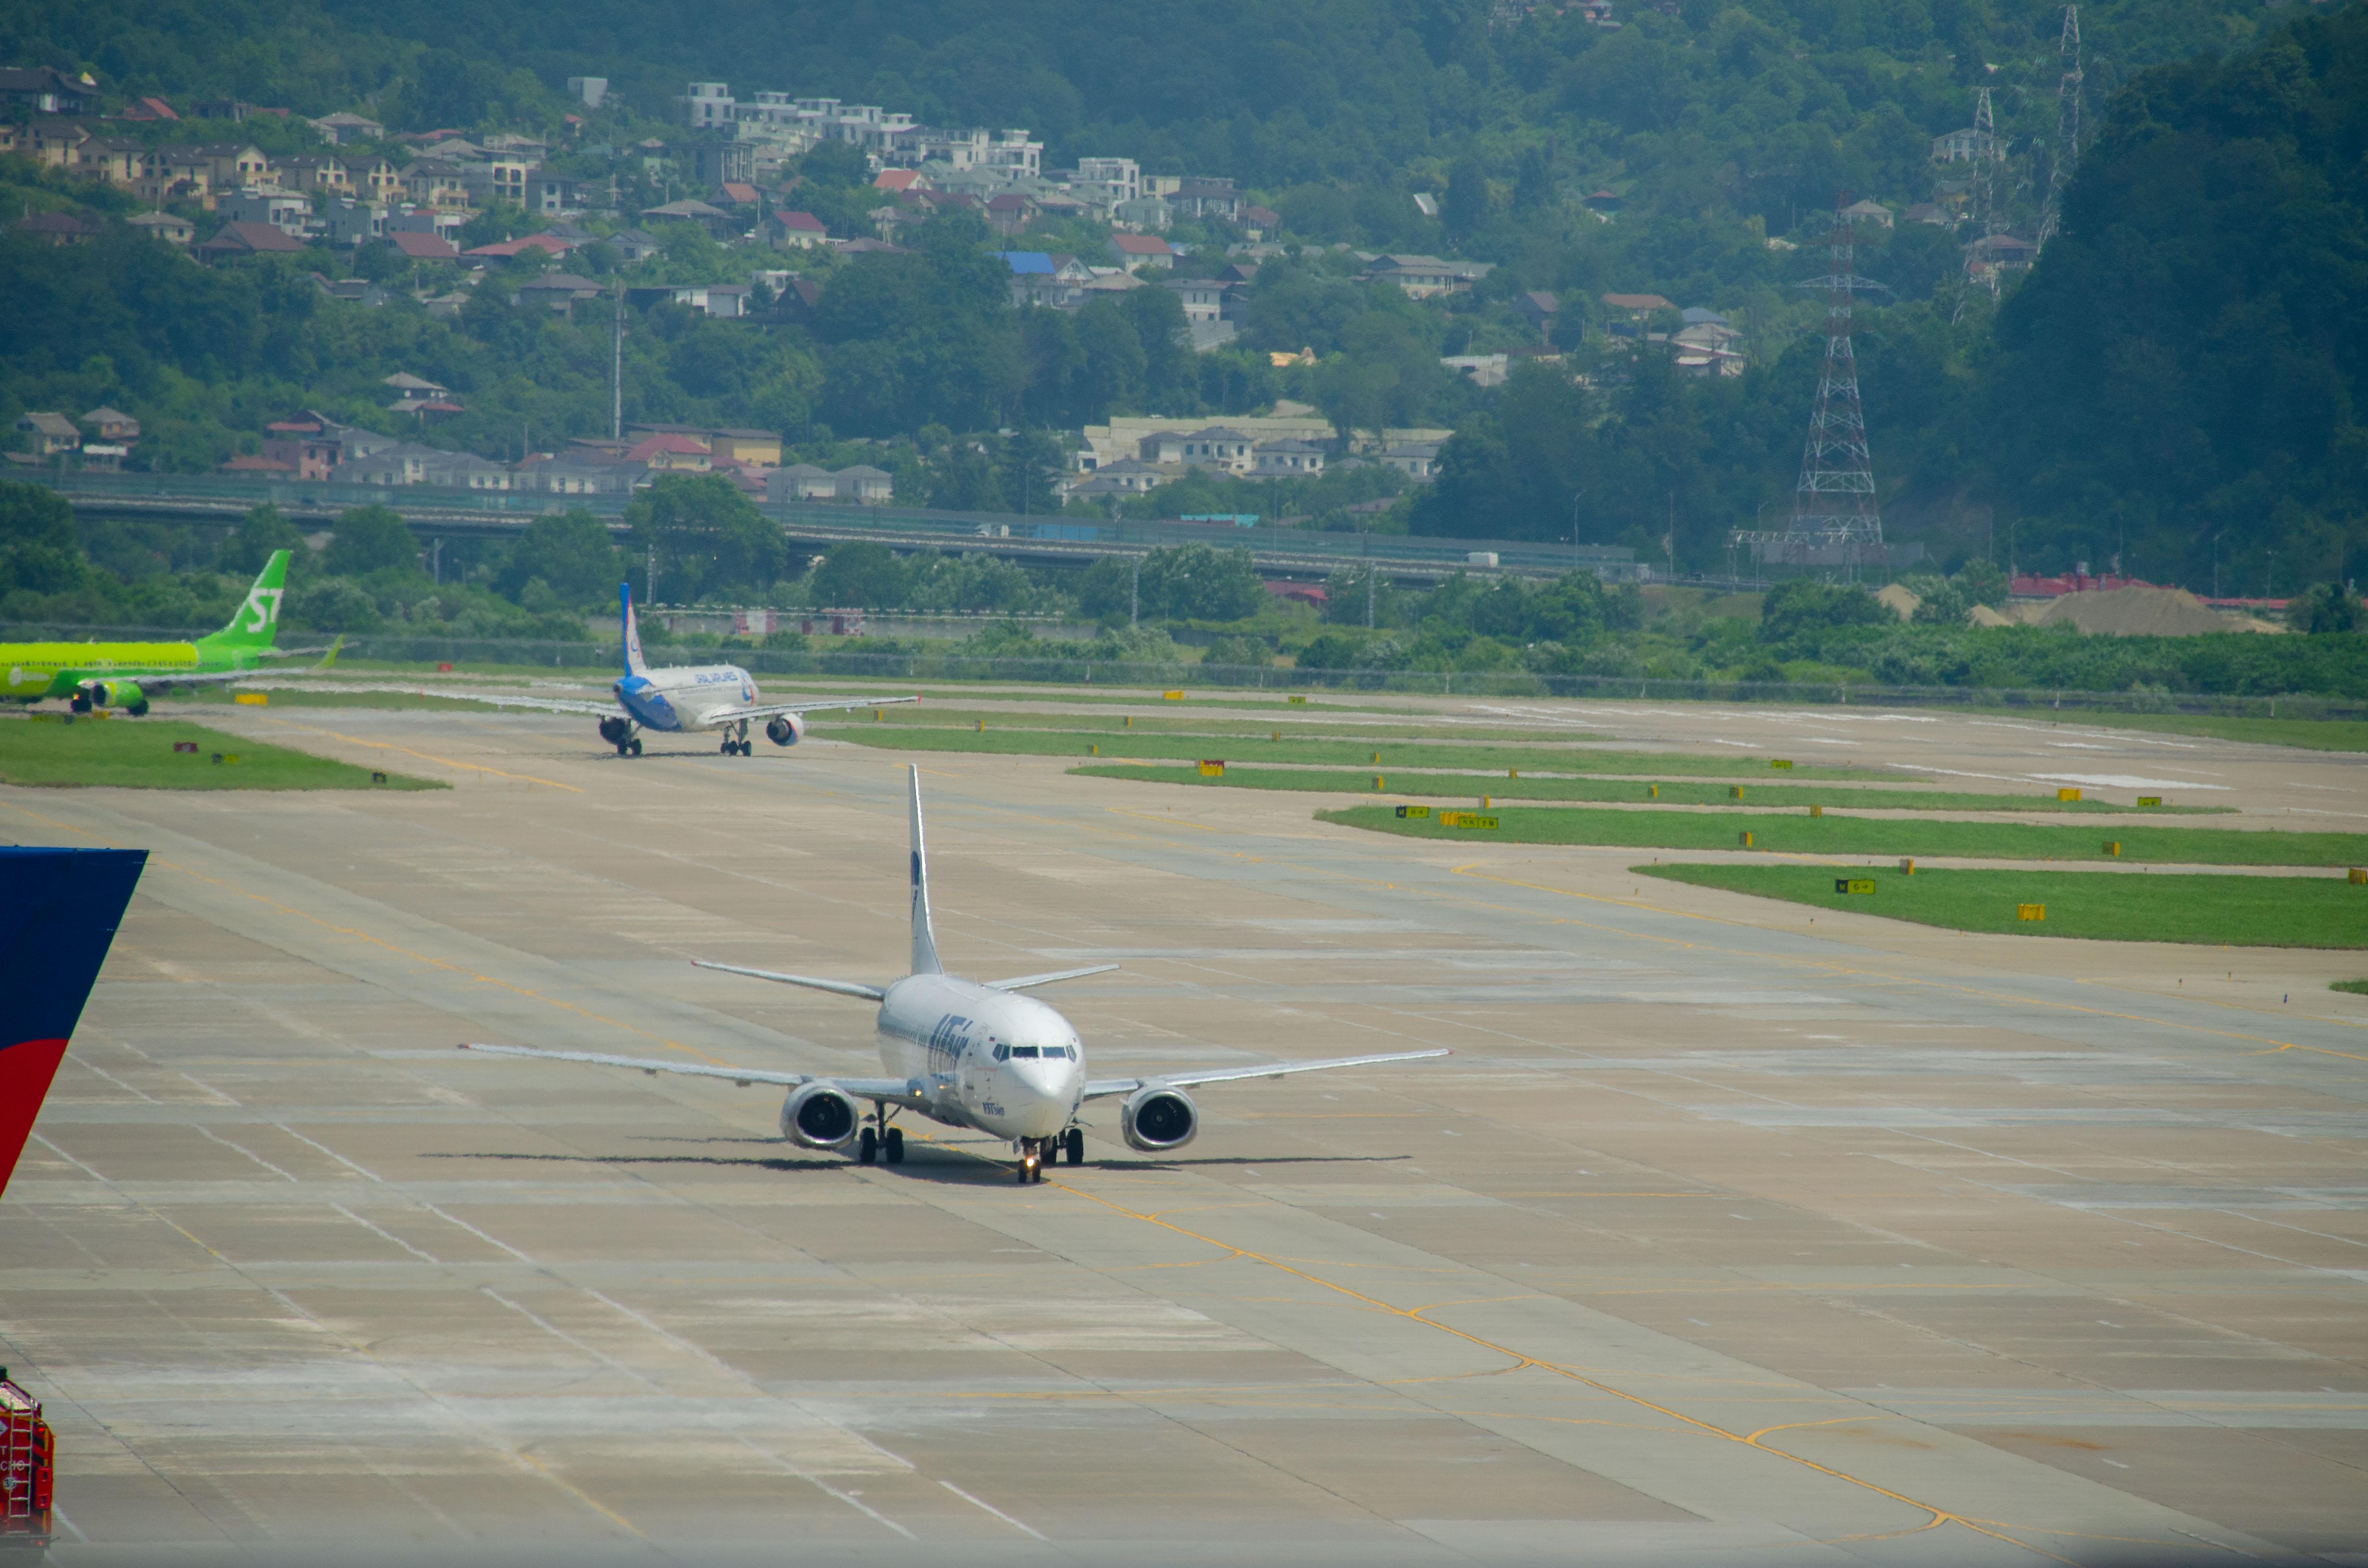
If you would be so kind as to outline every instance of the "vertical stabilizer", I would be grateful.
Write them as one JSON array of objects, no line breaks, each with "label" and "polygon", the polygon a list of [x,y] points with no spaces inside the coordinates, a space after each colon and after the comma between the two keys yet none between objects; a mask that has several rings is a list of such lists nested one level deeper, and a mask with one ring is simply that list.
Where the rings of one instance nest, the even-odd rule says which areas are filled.
[{"label": "vertical stabilizer", "polygon": [[250,588],[245,599],[225,627],[199,641],[202,646],[219,650],[257,652],[271,649],[275,638],[290,551],[274,551]]},{"label": "vertical stabilizer", "polygon": [[635,613],[632,603],[629,585],[621,584],[620,591],[624,665],[627,676],[645,675],[647,670],[638,633]]},{"label": "vertical stabilizer", "polygon": [[935,946],[928,891],[922,807],[917,767],[910,767],[910,843],[912,895],[911,911],[911,970],[914,974],[943,972]]},{"label": "vertical stabilizer", "polygon": [[142,868],[147,851],[0,846],[0,997],[6,998],[5,1018],[0,1018],[0,1193],[5,1191]]}]

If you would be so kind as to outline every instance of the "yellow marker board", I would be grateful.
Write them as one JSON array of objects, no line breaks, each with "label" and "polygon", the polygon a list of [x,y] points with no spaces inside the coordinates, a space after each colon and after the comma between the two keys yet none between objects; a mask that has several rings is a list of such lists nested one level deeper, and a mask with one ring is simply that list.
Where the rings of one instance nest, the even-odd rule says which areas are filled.
[{"label": "yellow marker board", "polygon": [[1741,847],[1749,848],[1754,846],[1754,836],[1751,831],[1744,831],[1739,834],[1739,843]]},{"label": "yellow marker board", "polygon": [[1742,786],[1730,786],[1730,800],[1740,801],[1745,798],[1745,791]]},{"label": "yellow marker board", "polygon": [[2044,922],[2045,915],[2044,903],[2017,903],[2017,918],[2021,921],[2033,922]]},{"label": "yellow marker board", "polygon": [[1791,770],[1793,767],[1793,761],[1789,759],[1770,759],[1771,769],[1782,770]]},{"label": "yellow marker board", "polygon": [[1444,825],[1465,829],[1495,830],[1499,826],[1499,820],[1497,816],[1463,812],[1447,812],[1440,813],[1438,820]]},{"label": "yellow marker board", "polygon": [[1809,807],[1809,815],[1814,818],[1822,818],[1822,805],[1814,804]]},{"label": "yellow marker board", "polygon": [[1876,883],[1871,879],[1856,879],[1836,878],[1834,885],[1837,894],[1855,894],[1871,895],[1875,892]]},{"label": "yellow marker board", "polygon": [[239,693],[233,696],[234,704],[248,706],[267,706],[269,699],[267,693]]},{"label": "yellow marker board", "polygon": [[2159,807],[2162,803],[2162,798],[2157,795],[2136,797],[2135,804],[2140,807]]},{"label": "yellow marker board", "polygon": [[1163,696],[1165,700],[1173,701],[1179,701],[1184,699],[1185,693],[1182,689],[1164,691]]},{"label": "yellow marker board", "polygon": [[2081,790],[2077,788],[2059,788],[2056,793],[2057,801],[2066,802],[2077,802],[2082,799]]},{"label": "yellow marker board", "polygon": [[2107,856],[2116,858],[2120,857],[2121,847],[2119,841],[2105,841],[2102,846],[2102,853]]},{"label": "yellow marker board", "polygon": [[1400,819],[1420,819],[1429,817],[1431,813],[1430,807],[1418,805],[1402,805],[1395,808],[1395,816]]},{"label": "yellow marker board", "polygon": [[1223,777],[1225,766],[1224,760],[1205,759],[1199,762],[1199,774],[1203,777]]},{"label": "yellow marker board", "polygon": [[1306,701],[1305,695],[1293,694],[1287,697],[1288,703],[1294,705],[1304,705]]}]

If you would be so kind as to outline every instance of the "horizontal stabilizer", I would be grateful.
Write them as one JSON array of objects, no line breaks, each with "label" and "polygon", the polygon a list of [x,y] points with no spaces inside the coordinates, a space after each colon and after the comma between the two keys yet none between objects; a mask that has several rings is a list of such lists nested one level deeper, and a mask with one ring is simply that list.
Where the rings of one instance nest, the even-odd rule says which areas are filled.
[{"label": "horizontal stabilizer", "polygon": [[1281,1062],[1186,1072],[1153,1074],[1135,1078],[1090,1081],[1085,1086],[1084,1098],[1092,1099],[1130,1093],[1149,1084],[1180,1087],[1258,1078],[1273,1078],[1295,1074],[1440,1058],[1452,1054],[1446,1047],[1417,1051],[1368,1055],[1347,1058]]},{"label": "horizontal stabilizer", "polygon": [[571,1051],[554,1051],[494,1044],[461,1043],[456,1049],[487,1054],[630,1068],[654,1075],[660,1073],[727,1079],[743,1086],[757,1084],[793,1087],[811,1081],[811,1075]]},{"label": "horizontal stabilizer", "polygon": [[1044,984],[1112,971],[1121,968],[1117,964],[1103,964],[1063,971],[1040,973],[984,983],[990,988],[1002,991],[1016,991]]},{"label": "horizontal stabilizer", "polygon": [[884,991],[881,988],[855,983],[796,975],[701,960],[691,960],[699,967],[870,1000],[878,1001],[883,998]]}]

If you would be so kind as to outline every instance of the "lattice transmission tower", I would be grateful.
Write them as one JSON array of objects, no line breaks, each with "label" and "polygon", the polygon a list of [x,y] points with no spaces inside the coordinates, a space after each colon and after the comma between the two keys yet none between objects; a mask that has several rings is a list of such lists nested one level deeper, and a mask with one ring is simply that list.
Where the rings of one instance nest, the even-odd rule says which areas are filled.
[{"label": "lattice transmission tower", "polygon": [[2053,150],[2048,192],[2036,243],[2044,247],[2055,231],[2060,218],[2060,199],[2077,160],[2079,141],[2083,78],[2082,50],[2076,6],[2066,6],[2059,51],[2063,71],[2059,80],[2059,111],[2055,144]]},{"label": "lattice transmission tower", "polygon": [[1885,287],[1855,274],[1853,228],[1839,195],[1828,245],[1829,273],[1801,284],[1827,293],[1827,348],[1821,377],[1810,418],[1786,551],[1802,559],[1839,557],[1839,563],[1851,568],[1883,560],[1882,527],[1852,342],[1853,303],[1856,292]]},{"label": "lattice transmission tower", "polygon": [[1880,512],[1852,342],[1853,302],[1858,293],[1887,287],[1855,273],[1853,228],[1845,211],[1847,194],[1838,195],[1828,241],[1828,274],[1802,282],[1802,288],[1824,290],[1827,296],[1826,355],[1809,422],[1790,526],[1782,531],[1737,531],[1734,541],[1751,545],[1756,559],[1794,566],[1827,565],[1850,569],[1881,563],[1884,557]]}]

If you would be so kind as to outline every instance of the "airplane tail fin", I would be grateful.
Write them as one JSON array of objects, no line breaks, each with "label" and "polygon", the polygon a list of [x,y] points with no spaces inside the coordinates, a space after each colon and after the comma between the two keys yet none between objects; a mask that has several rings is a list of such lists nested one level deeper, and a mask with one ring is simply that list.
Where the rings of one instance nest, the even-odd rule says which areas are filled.
[{"label": "airplane tail fin", "polygon": [[928,900],[921,798],[917,767],[909,767],[910,786],[911,903],[911,971],[916,974],[943,972],[935,944]]},{"label": "airplane tail fin", "polygon": [[235,651],[263,652],[271,649],[278,626],[290,551],[274,551],[252,585],[243,604],[223,629],[199,641],[201,646]]},{"label": "airplane tail fin", "polygon": [[9,999],[5,1028],[0,1028],[0,1192],[5,1192],[142,868],[147,850],[0,846],[0,994]]},{"label": "airplane tail fin", "polygon": [[624,670],[628,676],[645,675],[647,668],[641,644],[629,585],[620,584],[620,593],[623,650]]}]

